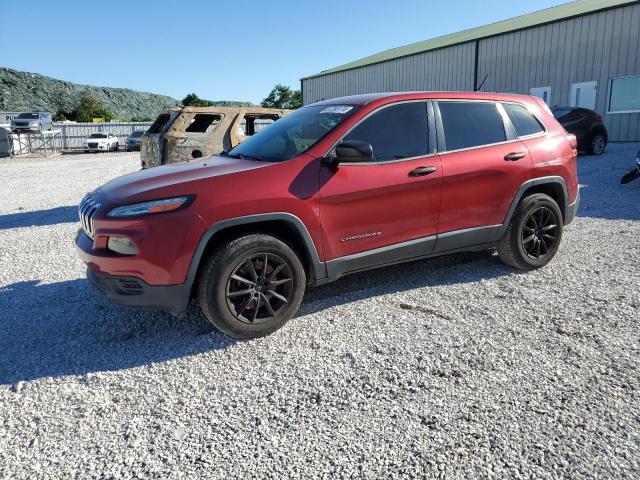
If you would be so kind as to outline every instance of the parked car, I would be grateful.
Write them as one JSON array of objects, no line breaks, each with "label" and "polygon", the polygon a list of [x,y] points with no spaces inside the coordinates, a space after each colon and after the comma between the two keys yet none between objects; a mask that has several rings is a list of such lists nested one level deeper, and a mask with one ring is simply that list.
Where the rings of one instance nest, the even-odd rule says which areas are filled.
[{"label": "parked car", "polygon": [[272,123],[287,114],[291,110],[274,109],[255,107],[187,107],[162,111],[141,139],[141,158],[142,168],[146,168],[218,154],[225,150],[229,150],[253,135],[268,123]]},{"label": "parked car", "polygon": [[270,334],[288,321],[300,305],[306,286],[327,283],[348,273],[465,250],[496,249],[502,262],[525,271],[545,266],[558,251],[564,227],[572,221],[579,203],[576,138],[564,130],[539,98],[518,95],[459,92],[413,92],[363,95],[333,99],[305,106],[272,124],[223,155],[135,172],[118,178],[88,194],[78,207],[82,226],[76,237],[77,252],[87,266],[88,278],[98,291],[117,303],[163,309],[178,314],[185,312],[191,296],[196,296],[205,315],[214,326],[232,337],[249,338]]},{"label": "parked car", "polygon": [[98,132],[90,135],[84,142],[84,150],[86,153],[91,152],[107,151],[118,150],[119,146],[119,138],[110,132]]},{"label": "parked car", "polygon": [[640,178],[640,151],[638,151],[634,160],[634,167],[626,174],[622,178],[620,182],[622,184],[626,184],[631,182],[639,178]]},{"label": "parked car", "polygon": [[604,153],[608,140],[608,136],[606,128],[602,121],[601,115],[589,109],[577,107],[554,107],[552,110],[554,116],[563,127],[570,133],[575,135],[577,139],[579,151],[586,152],[593,155],[600,155]]},{"label": "parked car", "polygon": [[53,121],[50,113],[42,112],[24,112],[26,113],[21,113],[16,117],[11,120],[11,130],[14,132],[39,132],[51,130]]},{"label": "parked car", "polygon": [[140,150],[140,141],[145,132],[144,130],[136,130],[131,133],[125,140],[125,147],[126,151]]}]

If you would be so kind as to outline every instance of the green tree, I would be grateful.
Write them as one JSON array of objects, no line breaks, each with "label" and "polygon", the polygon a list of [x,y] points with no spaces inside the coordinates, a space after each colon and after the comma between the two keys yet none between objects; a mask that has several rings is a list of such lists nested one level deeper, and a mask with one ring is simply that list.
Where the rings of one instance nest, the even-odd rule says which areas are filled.
[{"label": "green tree", "polygon": [[104,104],[94,97],[86,94],[80,101],[78,105],[71,113],[73,120],[80,122],[92,122],[94,118],[102,118],[107,121],[114,119],[114,114],[107,109]]},{"label": "green tree", "polygon": [[132,122],[149,122],[153,120],[153,119],[147,116],[134,116],[129,120]]},{"label": "green tree", "polygon": [[54,116],[53,115],[53,119],[55,122],[59,122],[67,120],[70,115],[62,110],[63,109],[58,109]]},{"label": "green tree", "polygon": [[195,93],[190,93],[183,98],[182,103],[185,106],[189,106],[204,107],[213,106],[214,102],[207,100],[199,98]]},{"label": "green tree", "polygon": [[267,108],[296,109],[302,107],[302,98],[300,90],[293,90],[289,87],[281,84],[277,84],[265,99],[261,102],[261,106]]}]

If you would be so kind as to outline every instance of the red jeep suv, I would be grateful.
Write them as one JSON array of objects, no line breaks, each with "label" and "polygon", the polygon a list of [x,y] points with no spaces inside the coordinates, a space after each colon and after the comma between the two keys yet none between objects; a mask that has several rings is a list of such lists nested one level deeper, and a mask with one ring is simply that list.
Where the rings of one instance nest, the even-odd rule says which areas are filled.
[{"label": "red jeep suv", "polygon": [[411,92],[361,95],[322,101],[302,108],[281,119],[229,151],[215,156],[143,170],[117,178],[86,196],[78,208],[82,225],[75,242],[92,284],[109,299],[118,303],[184,313],[191,298],[196,297],[206,317],[221,331],[238,339],[270,334],[290,319],[300,305],[306,286],[325,283],[352,272],[464,250],[496,249],[502,261],[518,269],[534,269],[546,265],[558,250],[564,226],[573,220],[579,201],[575,137],[564,130],[541,100],[528,96],[459,92]]}]

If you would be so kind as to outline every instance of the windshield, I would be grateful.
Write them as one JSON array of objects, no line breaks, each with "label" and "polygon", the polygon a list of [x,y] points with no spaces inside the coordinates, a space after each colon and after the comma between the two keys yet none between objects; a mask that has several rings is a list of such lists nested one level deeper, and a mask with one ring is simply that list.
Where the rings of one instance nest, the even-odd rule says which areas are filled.
[{"label": "windshield", "polygon": [[129,136],[132,138],[137,138],[141,137],[144,133],[144,131],[135,131]]},{"label": "windshield", "polygon": [[89,138],[107,138],[107,135],[102,133],[93,133],[95,134],[91,134]]},{"label": "windshield", "polygon": [[302,108],[286,116],[263,129],[228,152],[226,155],[235,158],[245,158],[275,162],[279,162],[293,158],[305,152],[343,121],[356,111],[357,107],[350,105],[320,105]]},{"label": "windshield", "polygon": [[17,118],[22,119],[37,119],[39,118],[38,113],[20,113]]}]

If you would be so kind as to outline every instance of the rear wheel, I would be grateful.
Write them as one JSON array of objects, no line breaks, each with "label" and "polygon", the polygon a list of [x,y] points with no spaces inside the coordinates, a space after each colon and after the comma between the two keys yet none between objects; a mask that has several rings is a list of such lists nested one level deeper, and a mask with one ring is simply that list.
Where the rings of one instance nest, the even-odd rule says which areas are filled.
[{"label": "rear wheel", "polygon": [[554,199],[544,194],[532,194],[521,200],[512,218],[505,234],[498,244],[498,253],[501,260],[505,263],[516,268],[527,270],[539,268],[550,262],[557,252],[562,237],[563,223],[562,215],[558,206]]},{"label": "rear wheel", "polygon": [[305,271],[300,260],[292,248],[277,238],[261,234],[250,234],[234,239],[218,248],[207,260],[199,279],[198,290],[198,299],[204,315],[217,329],[234,338],[247,339],[268,335],[283,326],[296,312],[303,297],[306,283]]},{"label": "rear wheel", "polygon": [[589,147],[589,153],[593,155],[601,155],[604,153],[607,142],[605,136],[601,133],[594,133],[591,138],[591,141]]}]

